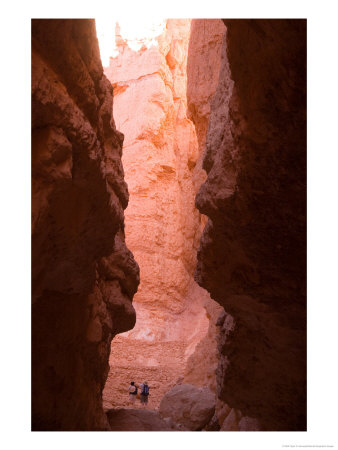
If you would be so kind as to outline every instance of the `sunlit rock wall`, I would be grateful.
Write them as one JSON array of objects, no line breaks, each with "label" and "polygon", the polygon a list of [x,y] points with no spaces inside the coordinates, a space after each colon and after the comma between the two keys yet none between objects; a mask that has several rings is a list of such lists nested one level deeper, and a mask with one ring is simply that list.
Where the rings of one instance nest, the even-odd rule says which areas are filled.
[{"label": "sunlit rock wall", "polygon": [[128,335],[134,338],[163,341],[198,338],[201,333],[206,333],[208,322],[203,304],[208,294],[196,284],[193,278],[197,248],[201,231],[201,217],[194,205],[194,199],[197,188],[194,184],[194,178],[202,175],[193,173],[200,154],[194,126],[187,116],[186,84],[187,80],[186,69],[191,20],[168,20],[162,34],[156,38],[156,45],[145,45],[137,51],[131,49],[126,40],[118,39],[119,56],[112,59],[106,73],[114,88],[114,113],[117,126],[125,135],[123,163],[131,196],[126,215],[126,231],[127,241],[140,264],[141,282],[134,304],[137,314],[136,326]]},{"label": "sunlit rock wall", "polygon": [[216,90],[218,83],[221,60],[221,54],[223,39],[226,29],[225,25],[221,19],[193,19],[191,23],[191,31],[189,43],[187,66],[187,91],[188,111],[189,117],[193,121],[198,139],[201,151],[205,150],[204,149],[211,108],[211,102]]},{"label": "sunlit rock wall", "polygon": [[135,312],[131,303],[139,281],[138,266],[124,242],[124,210],[128,203],[128,193],[121,162],[122,134],[117,131],[111,117],[113,97],[111,85],[103,74],[94,20],[32,20],[32,426],[33,430],[100,430],[110,428],[101,407],[101,395],[108,372],[108,361],[111,340],[114,335],[132,328],[135,322]]},{"label": "sunlit rock wall", "polygon": [[[234,412],[227,422],[237,424],[236,409],[258,421],[261,428],[268,430],[306,430],[306,88],[306,20],[226,20],[227,38],[224,42],[218,88],[213,99],[203,165],[209,176],[197,195],[196,203],[200,211],[210,217],[201,238],[196,278],[234,319],[226,315],[218,348],[222,354],[217,373],[218,395]],[[256,426],[244,419],[244,427]],[[229,90],[233,79],[233,91]]]}]

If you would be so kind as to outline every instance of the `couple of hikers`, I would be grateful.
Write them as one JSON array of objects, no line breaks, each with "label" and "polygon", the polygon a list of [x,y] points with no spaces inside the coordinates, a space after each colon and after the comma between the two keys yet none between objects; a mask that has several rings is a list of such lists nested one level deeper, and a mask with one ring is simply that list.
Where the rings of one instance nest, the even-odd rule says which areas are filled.
[{"label": "couple of hikers", "polygon": [[143,381],[145,382],[139,385],[141,386],[137,386],[134,381],[131,381],[128,391],[129,391],[129,398],[130,402],[135,403],[138,392],[138,388],[140,388],[140,399],[141,403],[144,407],[147,405],[148,401],[149,391],[149,387],[147,381]]}]

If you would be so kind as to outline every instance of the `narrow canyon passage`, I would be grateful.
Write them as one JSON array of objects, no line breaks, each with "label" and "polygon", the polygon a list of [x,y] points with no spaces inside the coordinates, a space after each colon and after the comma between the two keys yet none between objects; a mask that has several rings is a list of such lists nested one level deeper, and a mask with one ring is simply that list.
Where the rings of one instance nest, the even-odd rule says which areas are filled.
[{"label": "narrow canyon passage", "polygon": [[[128,31],[128,22],[107,18],[104,31],[93,19],[32,19],[32,430],[39,431],[129,431],[306,431],[306,20],[281,19],[166,19],[155,24],[134,22]],[[150,387],[147,410],[141,410],[140,400],[131,404],[127,389],[131,380],[139,384],[147,380]]]},{"label": "narrow canyon passage", "polygon": [[[105,407],[130,407],[127,391],[129,382],[135,379],[139,384],[147,379],[150,388],[149,407],[157,409],[164,394],[178,382],[209,387],[216,392],[217,343],[215,323],[222,309],[193,279],[199,240],[206,220],[195,207],[195,196],[206,175],[202,167],[202,154],[203,144],[199,145],[194,122],[189,117],[187,94],[189,87],[187,67],[191,29],[191,19],[169,19],[153,25],[152,29],[139,31],[136,36],[134,28],[128,30],[128,23],[115,25],[115,49],[111,40],[110,63],[104,70],[114,89],[114,115],[116,126],[124,135],[122,160],[131,199],[125,213],[125,228],[126,242],[140,265],[140,285],[133,301],[137,316],[135,328],[114,338],[110,359],[110,370],[103,395]],[[204,21],[207,28],[200,46],[212,48],[215,64],[204,84],[203,96],[199,97],[201,114],[207,122],[210,109],[210,101],[216,89],[220,62],[220,53],[225,27],[222,20]],[[208,350],[199,357],[208,359],[208,364],[199,364],[194,354],[197,344],[203,340]],[[206,126],[198,132],[205,141]],[[137,401],[132,407],[142,407]],[[97,25],[100,39],[100,21]],[[101,45],[108,45],[104,40]]]}]

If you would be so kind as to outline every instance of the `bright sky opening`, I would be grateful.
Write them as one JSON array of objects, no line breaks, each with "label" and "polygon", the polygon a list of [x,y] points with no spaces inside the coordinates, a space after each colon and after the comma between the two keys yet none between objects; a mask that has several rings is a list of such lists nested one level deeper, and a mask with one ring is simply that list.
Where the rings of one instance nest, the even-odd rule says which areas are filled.
[{"label": "bright sky opening", "polygon": [[100,50],[102,63],[103,67],[108,67],[110,57],[115,57],[119,54],[115,42],[115,31],[117,21],[119,23],[122,38],[126,40],[129,46],[132,50],[137,51],[144,45],[148,48],[152,46],[157,46],[158,44],[155,38],[161,34],[164,30],[166,25],[165,19],[152,20],[143,18],[141,22],[139,19],[122,18],[116,21],[116,20],[108,18],[96,18],[96,27]]}]

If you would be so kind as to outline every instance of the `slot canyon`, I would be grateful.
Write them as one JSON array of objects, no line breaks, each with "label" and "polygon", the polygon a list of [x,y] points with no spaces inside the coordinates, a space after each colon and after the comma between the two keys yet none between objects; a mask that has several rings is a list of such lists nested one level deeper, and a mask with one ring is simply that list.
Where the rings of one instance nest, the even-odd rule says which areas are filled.
[{"label": "slot canyon", "polygon": [[[32,431],[306,431],[306,19],[166,19],[129,35],[126,23],[112,17],[106,62],[103,57],[103,34],[99,20],[85,19],[32,19]],[[131,401],[127,390],[132,379],[138,384],[147,380],[151,392],[145,409],[138,397]]]}]

